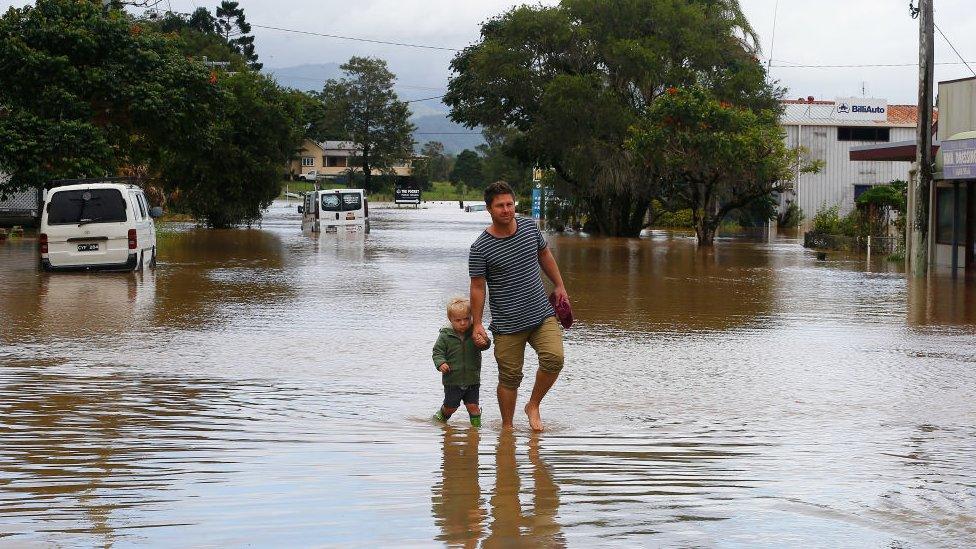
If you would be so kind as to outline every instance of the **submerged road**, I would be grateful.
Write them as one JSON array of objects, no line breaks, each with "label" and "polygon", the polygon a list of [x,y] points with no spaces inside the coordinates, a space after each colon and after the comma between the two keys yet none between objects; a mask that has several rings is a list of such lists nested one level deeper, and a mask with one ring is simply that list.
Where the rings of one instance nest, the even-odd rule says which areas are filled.
[{"label": "submerged road", "polygon": [[169,227],[161,235],[159,268],[152,274],[38,274],[33,241],[0,242],[0,546],[333,546],[529,543],[551,546],[864,546],[906,547],[970,545],[976,536],[976,287],[936,280],[913,281],[877,262],[870,269],[858,259],[819,262],[793,239],[720,240],[713,253],[699,253],[690,237],[659,232],[639,240],[549,236],[573,301],[579,324],[566,333],[567,368],[543,409],[550,432],[532,436],[520,414],[514,435],[501,434],[494,395],[496,367],[486,353],[482,389],[485,427],[477,433],[460,412],[446,429],[428,422],[443,394],[429,354],[450,296],[467,293],[466,249],[488,221],[486,212],[464,213],[449,205],[418,210],[371,209],[373,232],[366,238],[305,237],[293,205],[275,204],[260,229],[219,231]]}]

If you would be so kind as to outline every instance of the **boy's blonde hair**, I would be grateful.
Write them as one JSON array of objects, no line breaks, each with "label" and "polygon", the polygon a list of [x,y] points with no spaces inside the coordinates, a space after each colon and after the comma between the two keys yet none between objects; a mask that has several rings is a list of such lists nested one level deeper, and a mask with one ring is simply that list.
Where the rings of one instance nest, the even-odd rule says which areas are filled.
[{"label": "boy's blonde hair", "polygon": [[447,305],[447,314],[450,315],[453,313],[457,315],[463,315],[467,316],[470,315],[471,309],[469,300],[458,297],[450,300]]}]

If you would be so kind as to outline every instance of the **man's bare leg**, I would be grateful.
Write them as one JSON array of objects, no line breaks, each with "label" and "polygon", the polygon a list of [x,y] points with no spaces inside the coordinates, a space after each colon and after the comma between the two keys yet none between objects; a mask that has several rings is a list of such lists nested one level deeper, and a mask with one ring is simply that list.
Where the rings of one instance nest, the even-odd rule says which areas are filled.
[{"label": "man's bare leg", "polygon": [[497,390],[497,398],[498,400],[503,429],[513,429],[514,412],[517,398],[517,390],[505,387],[499,383]]},{"label": "man's bare leg", "polygon": [[[536,374],[536,378],[530,398],[524,409],[525,412],[528,417],[531,428],[535,431],[540,432],[544,430],[544,426],[541,418],[540,409],[541,402],[557,379],[559,374],[549,372],[539,369]],[[514,406],[514,399],[511,404]]]}]

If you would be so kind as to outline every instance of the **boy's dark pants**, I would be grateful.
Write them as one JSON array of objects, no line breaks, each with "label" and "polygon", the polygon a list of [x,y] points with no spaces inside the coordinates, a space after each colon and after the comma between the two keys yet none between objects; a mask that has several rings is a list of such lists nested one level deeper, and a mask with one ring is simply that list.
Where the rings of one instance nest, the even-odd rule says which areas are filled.
[{"label": "boy's dark pants", "polygon": [[466,404],[479,404],[479,398],[480,384],[465,386],[444,386],[445,396],[443,406],[446,409],[457,409],[462,401]]}]

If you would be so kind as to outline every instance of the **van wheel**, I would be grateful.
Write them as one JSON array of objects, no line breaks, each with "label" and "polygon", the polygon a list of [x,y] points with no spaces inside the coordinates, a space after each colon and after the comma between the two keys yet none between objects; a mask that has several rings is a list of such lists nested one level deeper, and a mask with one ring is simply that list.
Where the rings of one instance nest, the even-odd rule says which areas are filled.
[{"label": "van wheel", "polygon": [[150,262],[149,266],[151,269],[155,269],[157,264],[157,256],[156,249],[155,245],[152,249],[152,253]]},{"label": "van wheel", "polygon": [[139,255],[139,259],[136,267],[133,272],[142,272],[144,267],[144,252],[140,252]]}]

